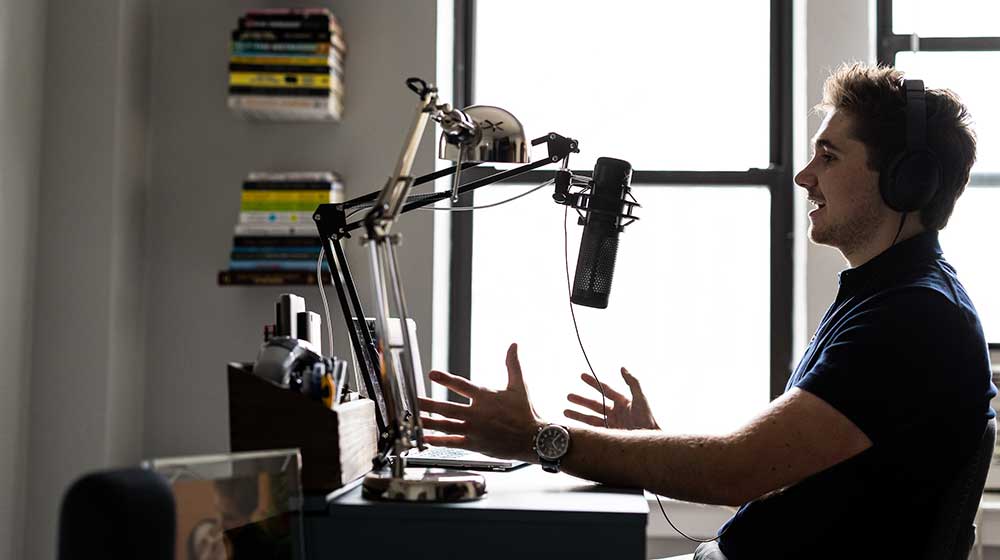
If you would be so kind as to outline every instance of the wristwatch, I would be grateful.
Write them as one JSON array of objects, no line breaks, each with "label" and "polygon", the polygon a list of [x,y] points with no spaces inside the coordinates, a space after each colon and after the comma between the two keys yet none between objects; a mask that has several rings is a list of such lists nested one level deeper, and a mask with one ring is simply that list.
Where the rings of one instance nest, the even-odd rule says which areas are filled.
[{"label": "wristwatch", "polygon": [[533,449],[538,455],[543,470],[554,473],[559,472],[561,459],[566,455],[570,446],[570,435],[568,430],[563,426],[555,424],[549,424],[539,428],[535,437]]}]

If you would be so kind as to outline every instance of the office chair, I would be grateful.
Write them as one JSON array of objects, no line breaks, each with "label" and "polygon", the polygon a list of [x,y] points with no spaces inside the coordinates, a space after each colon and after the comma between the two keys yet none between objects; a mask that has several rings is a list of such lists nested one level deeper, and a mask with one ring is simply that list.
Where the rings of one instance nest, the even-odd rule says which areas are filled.
[{"label": "office chair", "polygon": [[979,447],[967,463],[963,466],[958,475],[947,489],[935,517],[924,558],[938,560],[966,560],[976,540],[976,528],[975,521],[994,450],[996,434],[996,419],[990,419],[986,426]]},{"label": "office chair", "polygon": [[148,470],[133,468],[97,472],[85,475],[70,486],[63,499],[59,523],[58,560],[79,560],[99,558],[114,560],[134,559],[173,560],[175,536],[175,503],[170,485],[160,474]]}]

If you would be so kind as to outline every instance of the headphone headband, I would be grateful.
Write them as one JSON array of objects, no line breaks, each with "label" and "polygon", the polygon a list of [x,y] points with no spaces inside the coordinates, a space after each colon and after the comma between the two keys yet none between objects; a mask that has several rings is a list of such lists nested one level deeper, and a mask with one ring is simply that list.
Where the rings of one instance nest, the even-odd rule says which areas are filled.
[{"label": "headphone headband", "polygon": [[927,150],[926,120],[926,101],[924,84],[923,80],[903,80],[903,86],[906,96],[906,129],[907,151]]},{"label": "headphone headband", "polygon": [[939,160],[929,147],[927,132],[927,102],[923,80],[903,80],[901,86],[905,93],[905,149],[882,168],[879,181],[879,187],[883,199],[891,209],[901,212],[909,212],[921,209],[931,200],[939,188],[941,180],[941,169]]}]

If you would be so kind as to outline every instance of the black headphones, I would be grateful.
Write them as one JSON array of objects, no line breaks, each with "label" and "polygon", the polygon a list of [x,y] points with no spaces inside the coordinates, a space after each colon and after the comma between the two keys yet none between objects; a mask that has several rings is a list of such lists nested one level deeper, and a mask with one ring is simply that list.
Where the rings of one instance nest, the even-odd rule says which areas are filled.
[{"label": "black headphones", "polygon": [[904,80],[902,85],[906,95],[906,149],[885,166],[880,174],[879,185],[881,196],[888,206],[897,212],[911,212],[925,207],[938,190],[941,183],[941,166],[937,156],[927,145],[927,131],[926,100],[923,80]]}]

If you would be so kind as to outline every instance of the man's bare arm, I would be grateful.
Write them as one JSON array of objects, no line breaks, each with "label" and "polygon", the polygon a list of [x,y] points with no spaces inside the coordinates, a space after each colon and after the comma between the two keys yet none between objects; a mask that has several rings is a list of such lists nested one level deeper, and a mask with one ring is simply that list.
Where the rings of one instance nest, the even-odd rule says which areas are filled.
[{"label": "man's bare arm", "polygon": [[562,464],[565,471],[580,477],[615,485],[641,487],[660,494],[689,501],[730,505],[740,505],[774,490],[781,489],[854,456],[871,446],[870,439],[848,419],[821,399],[805,391],[794,389],[775,401],[760,415],[739,430],[724,436],[689,436],[671,435],[655,430],[629,431],[571,427],[571,448]]},{"label": "man's bare arm", "polygon": [[[794,483],[852,457],[871,446],[869,438],[847,418],[824,401],[805,391],[795,389],[771,403],[763,413],[732,434],[717,436],[680,436],[652,430],[608,430],[586,427],[571,427],[571,447],[562,464],[564,470],[577,476],[604,483],[644,488],[670,497],[704,503],[738,505]],[[471,406],[421,399],[422,410],[443,415],[448,418],[423,418],[425,427],[450,434],[426,437],[429,443],[480,450],[491,455],[537,461],[530,447],[538,427],[545,424],[532,409],[517,357],[516,345],[512,345],[507,354],[508,388],[499,391],[477,387],[466,380],[441,372],[431,372],[431,379],[472,399]]]}]

